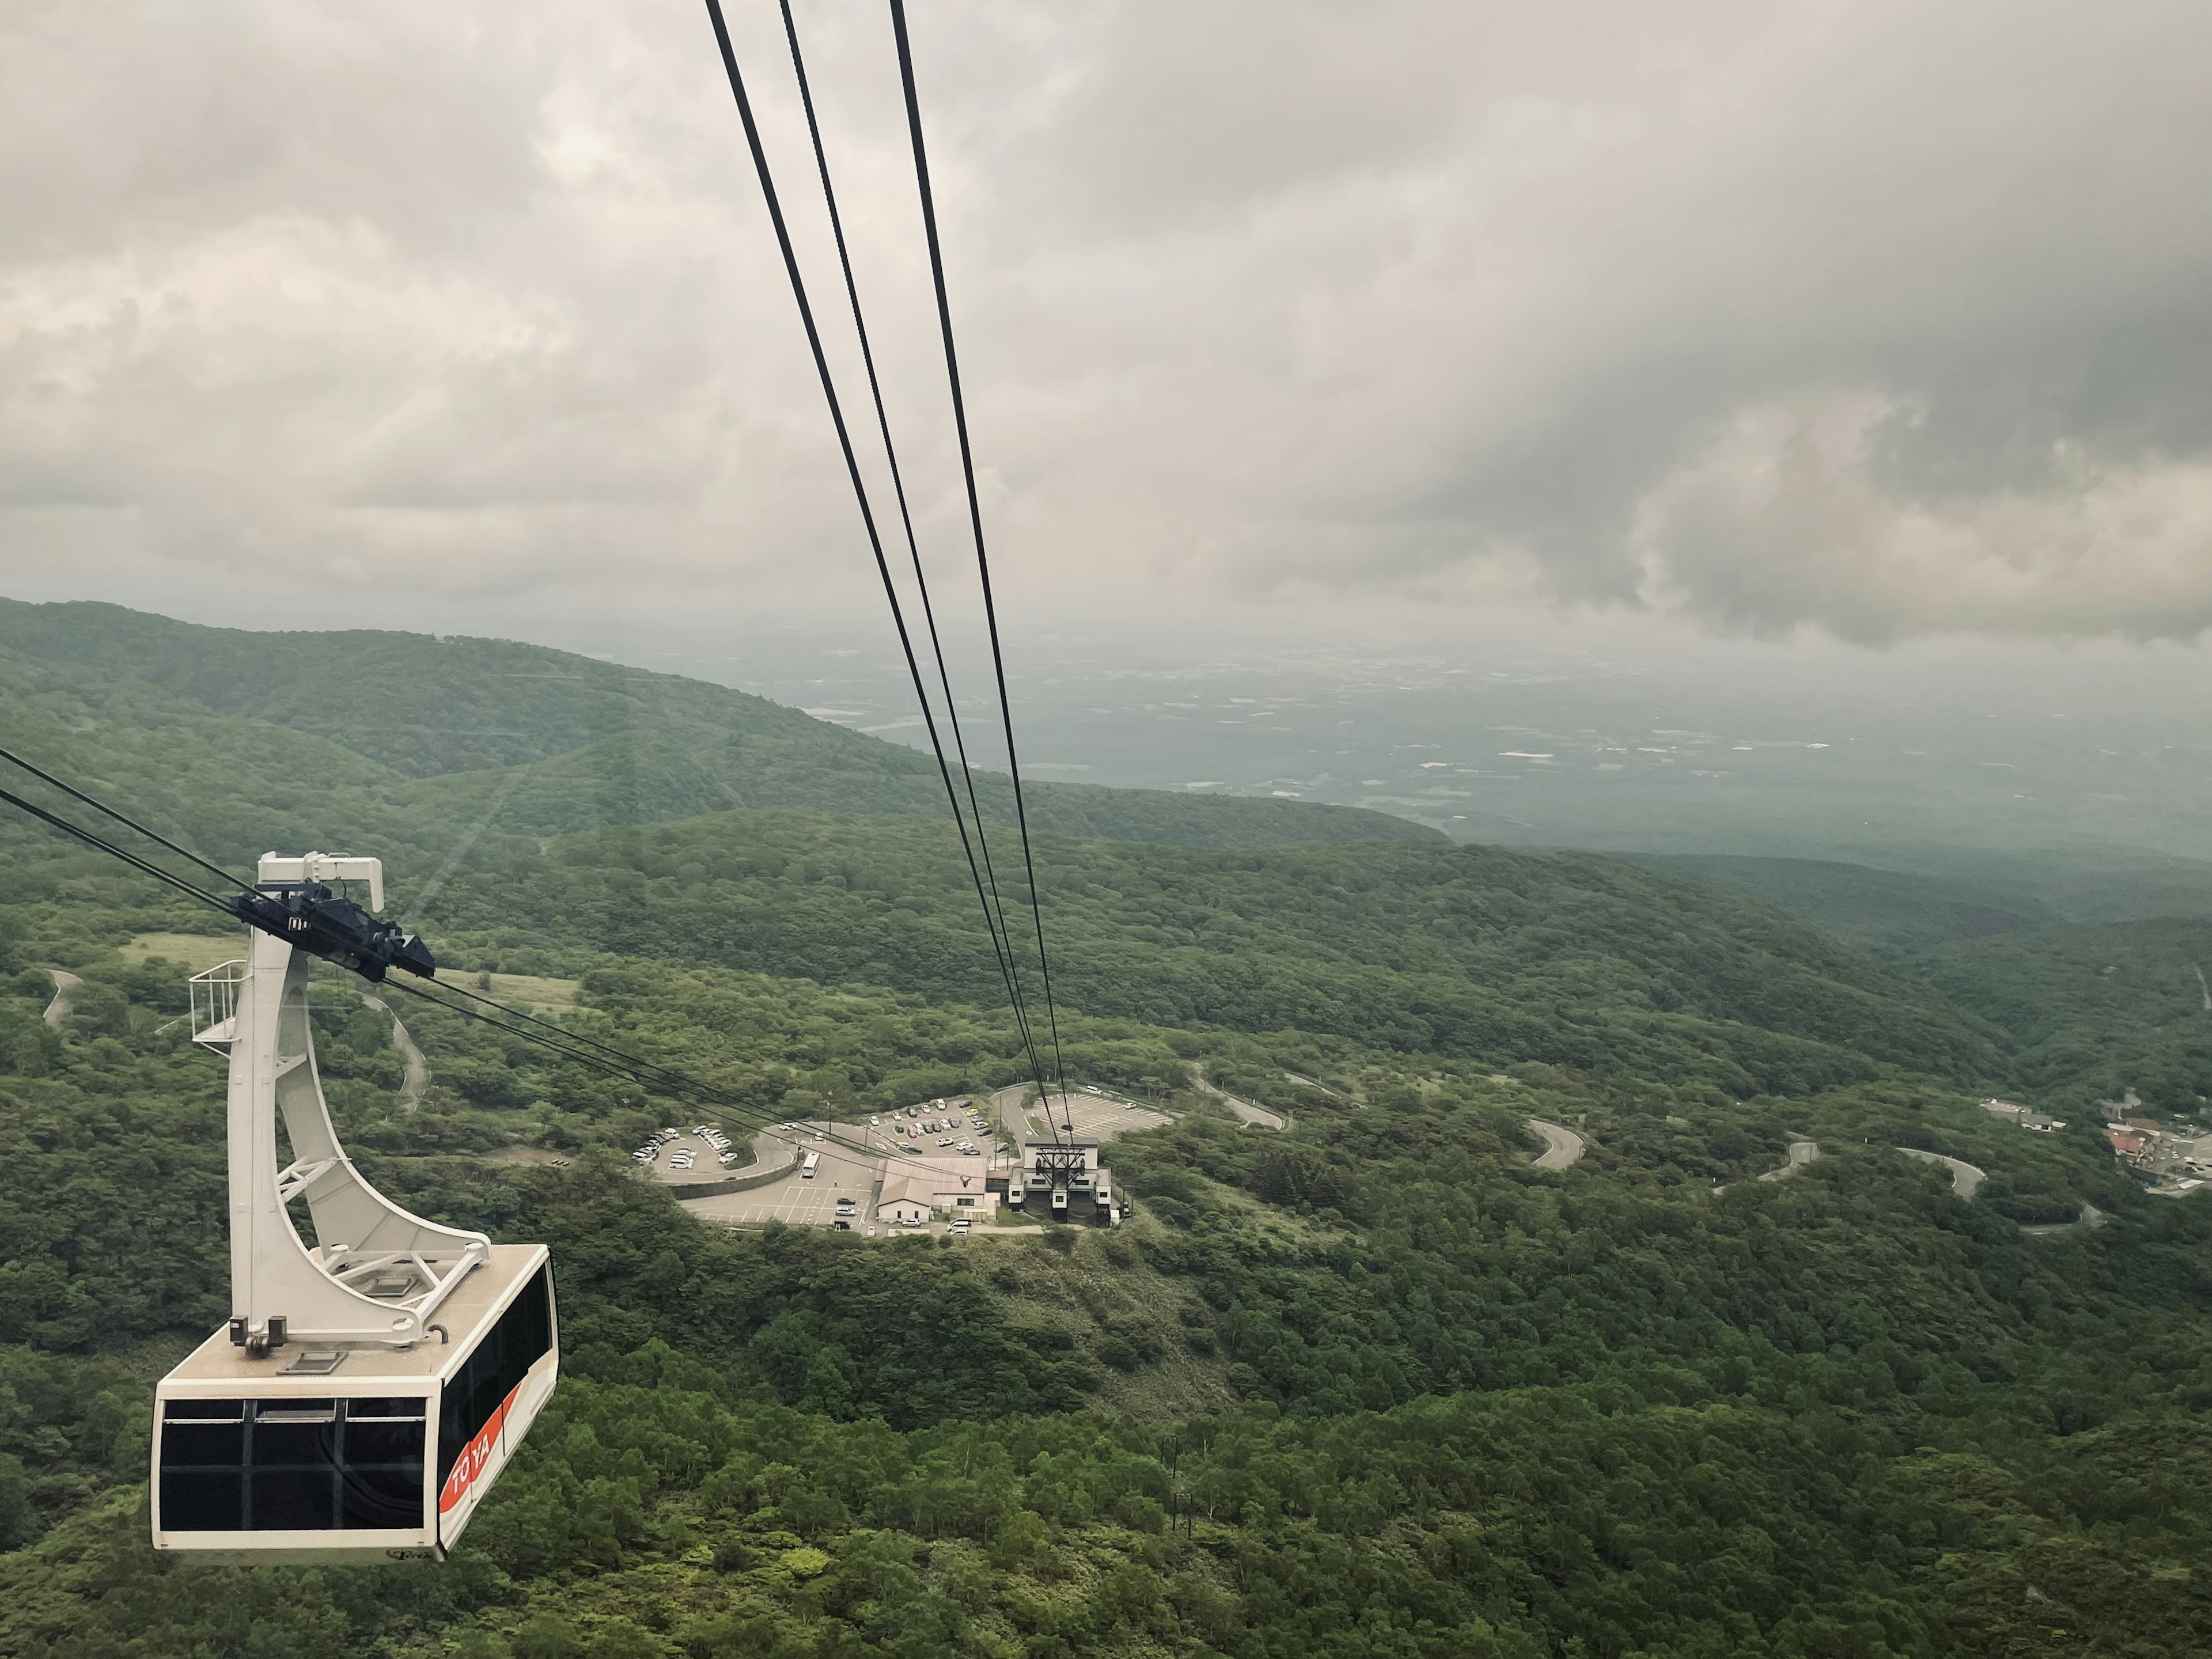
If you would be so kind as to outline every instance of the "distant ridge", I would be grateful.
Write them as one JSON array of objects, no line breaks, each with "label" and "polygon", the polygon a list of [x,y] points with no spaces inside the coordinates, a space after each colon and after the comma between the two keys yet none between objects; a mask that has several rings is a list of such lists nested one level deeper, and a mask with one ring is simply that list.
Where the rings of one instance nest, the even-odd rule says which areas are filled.
[{"label": "distant ridge", "polygon": [[1647,867],[1691,875],[1766,899],[1862,945],[1913,950],[1954,939],[2047,927],[2063,920],[2036,894],[1995,879],[1923,875],[1831,860],[1727,855],[1630,854],[1620,855]]},{"label": "distant ridge", "polygon": [[2212,921],[2212,864],[2109,844],[2025,853],[1904,844],[1835,848],[1836,856],[1823,858],[1629,852],[1615,854],[1650,868],[1686,874],[1765,898],[1863,946],[1913,953],[1952,941],[2075,925],[2157,920],[2173,916]]},{"label": "distant ridge", "polygon": [[[842,812],[945,817],[942,785],[932,757],[727,687],[516,641],[376,630],[264,632],[198,625],[100,602],[35,605],[0,599],[0,655],[14,656],[38,684],[41,665],[62,671],[61,683],[138,685],[219,716],[280,726],[340,747],[419,786],[409,797],[475,817],[495,799],[505,830],[548,836],[736,808],[793,807]],[[1033,781],[1026,785],[1035,827],[1071,836],[1237,849],[1328,841],[1441,841],[1437,831],[1382,812],[1335,805]],[[978,772],[979,793],[993,818],[1012,821],[1011,787],[1002,774]]]}]

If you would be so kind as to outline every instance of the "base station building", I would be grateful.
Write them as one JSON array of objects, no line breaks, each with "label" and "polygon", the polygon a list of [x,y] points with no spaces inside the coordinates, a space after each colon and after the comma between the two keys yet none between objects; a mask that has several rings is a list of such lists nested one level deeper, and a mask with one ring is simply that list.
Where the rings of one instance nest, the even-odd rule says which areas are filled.
[{"label": "base station building", "polygon": [[878,1220],[895,1225],[922,1225],[936,1216],[988,1223],[994,1215],[1008,1179],[1003,1175],[992,1176],[984,1160],[938,1158],[885,1164],[875,1212]]},{"label": "base station building", "polygon": [[1110,1171],[1099,1163],[1099,1143],[1076,1141],[1031,1141],[1025,1144],[1017,1167],[1008,1176],[1007,1205],[1049,1218],[1118,1224],[1123,1211],[1112,1189]]}]

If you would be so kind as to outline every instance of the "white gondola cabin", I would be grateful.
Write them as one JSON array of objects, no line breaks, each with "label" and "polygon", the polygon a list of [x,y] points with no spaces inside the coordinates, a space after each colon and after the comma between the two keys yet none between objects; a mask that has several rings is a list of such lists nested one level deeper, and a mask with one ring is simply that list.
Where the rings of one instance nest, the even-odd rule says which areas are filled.
[{"label": "white gondola cabin", "polygon": [[[409,1214],[368,1184],[338,1145],[316,1073],[306,998],[310,969],[331,922],[374,941],[401,965],[429,960],[410,939],[392,957],[398,934],[328,894],[328,880],[367,880],[372,909],[382,908],[380,862],[315,855],[261,860],[258,887],[307,920],[279,932],[256,920],[251,956],[194,979],[194,1040],[229,1051],[228,1122],[233,1319],[158,1385],[152,1453],[154,1547],[231,1562],[442,1559],[551,1393],[558,1374],[558,1330],[548,1252],[542,1245],[504,1245]],[[305,1243],[293,1216],[304,1208],[317,1243]]]}]

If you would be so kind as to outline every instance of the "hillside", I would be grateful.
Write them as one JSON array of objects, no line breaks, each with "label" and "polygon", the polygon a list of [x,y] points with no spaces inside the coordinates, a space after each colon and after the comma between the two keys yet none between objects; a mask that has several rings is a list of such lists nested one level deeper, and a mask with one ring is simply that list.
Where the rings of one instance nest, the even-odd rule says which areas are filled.
[{"label": "hillside", "polygon": [[[1984,1035],[1913,985],[1769,906],[1596,855],[1367,843],[1232,853],[1050,838],[1038,848],[1060,997],[1083,1012],[1162,1023],[1326,1033],[1376,1046],[1505,1064],[1531,1058],[1614,1076],[1705,1081],[1732,1092],[1797,1092],[1872,1075],[1883,1062],[1967,1082],[2000,1078],[2006,1065]],[[944,829],[900,820],[735,812],[489,855],[453,873],[423,911],[425,925],[522,949],[546,939],[986,1004],[1002,994],[956,844]]]},{"label": "hillside", "polygon": [[1985,877],[1925,875],[1833,860],[1692,854],[1628,854],[1632,862],[1702,879],[1756,896],[1865,947],[1910,951],[1957,939],[2055,926],[2064,918],[2031,886]]},{"label": "hillside", "polygon": [[[846,1653],[1389,1655],[1415,1629],[1433,1654],[1700,1653],[1717,1638],[1775,1656],[2191,1652],[2208,1610],[2203,1413],[2212,1403],[2205,1217],[2135,1195],[2101,1158],[1994,1125],[1966,1098],[1905,1080],[1735,1106],[1613,1087],[1528,1062],[1510,1077],[1294,1032],[1266,1039],[1075,1018],[1081,1074],[1146,1079],[1186,1115],[1115,1151],[1140,1214],[1121,1234],[975,1240],[958,1249],[792,1230],[745,1237],[707,1229],[628,1174],[618,1146],[661,1115],[612,1085],[444,1016],[418,1022],[440,1080],[419,1112],[394,1107],[381,1029],[333,984],[319,1043],[335,1103],[373,1176],[425,1212],[554,1243],[570,1381],[449,1570],[178,1571],[149,1557],[137,1495],[146,1376],[221,1313],[221,1069],[174,1030],[175,974],[122,965],[85,931],[140,925],[160,908],[106,908],[80,895],[19,907],[1,984],[0,1376],[15,1403],[0,1429],[0,1651],[14,1655],[645,1656]],[[603,957],[572,959],[594,1028],[788,1109],[825,1090],[872,1103],[1018,1074],[1006,1018],[929,999],[820,992],[799,981]],[[2094,1200],[2115,1218],[2077,1243],[2041,1243],[1880,1148],[1934,1139],[2013,1186]],[[1297,1135],[1267,1137],[1209,1115],[1177,1080],[1194,1057],[1224,1075],[1294,1063],[1365,1104],[1303,1095]],[[1531,1173],[1518,1124],[1531,1112],[1577,1122],[1601,1150],[1568,1177]],[[20,965],[61,950],[93,988],[62,1028],[40,1024],[45,979]],[[1730,1188],[1805,1132],[1835,1149],[1793,1182]],[[483,1162],[515,1138],[569,1150],[568,1170]],[[2074,1610],[2057,1627],[2021,1610],[2023,1579]]]},{"label": "hillside", "polygon": [[1844,859],[1819,859],[1630,853],[1619,855],[1655,869],[1670,870],[1756,895],[1865,947],[1893,954],[1920,951],[1949,941],[2066,926],[2212,918],[2212,864],[2101,842],[2027,852],[1900,844],[1844,848]]},{"label": "hillside", "polygon": [[[223,1068],[183,1030],[182,951],[219,920],[34,828],[0,819],[0,1655],[11,1659],[2034,1659],[2203,1653],[2212,1595],[2212,1205],[2143,1195],[2091,1134],[2027,1135],[1978,1110],[1978,1092],[2121,1053],[2191,1018],[2179,979],[2198,936],[1996,935],[1887,963],[1754,896],[1610,858],[1372,839],[1224,848],[1047,833],[1036,848],[1071,1077],[1139,1091],[1171,1120],[1110,1146],[1132,1218],[1110,1233],[1030,1224],[958,1240],[709,1226],[635,1171],[625,1149],[693,1111],[434,1008],[408,1011],[430,1082],[405,1097],[390,1024],[334,971],[316,989],[317,1059],[343,1133],[371,1178],[419,1212],[553,1249],[568,1379],[452,1563],[440,1569],[180,1569],[146,1548],[143,1480],[149,1381],[223,1317]],[[413,773],[283,714],[282,685],[222,708],[126,666],[0,653],[3,717],[116,799],[227,860],[308,841],[391,855],[393,908],[419,920],[451,975],[495,970],[561,980],[562,1024],[712,1080],[727,1121],[866,1109],[1021,1081],[1026,1072],[948,826],[919,813],[725,803],[666,731],[611,730],[488,770]],[[863,739],[788,726],[790,792],[868,788]],[[586,786],[629,767],[679,818],[607,824]],[[1572,1127],[1589,1151],[1565,1172],[1533,1168],[1532,1117]],[[1965,1158],[1988,1176],[1971,1201],[1900,1146]],[[1283,1133],[1240,1125],[1202,1081],[1292,1115]],[[784,709],[731,739],[774,749]],[[54,969],[82,981],[56,1012]]]},{"label": "hillside", "polygon": [[[27,605],[0,599],[0,666],[13,685],[3,742],[69,738],[67,758],[98,770],[108,702],[117,699],[116,737],[157,723],[198,726],[191,749],[270,759],[295,777],[335,749],[374,763],[374,771],[339,761],[335,778],[365,789],[376,806],[416,816],[415,839],[450,842],[488,818],[512,834],[550,835],[738,806],[944,816],[942,782],[933,758],[725,687],[517,642],[387,632],[270,633],[202,627],[102,604]],[[1441,840],[1421,825],[1362,809],[1030,781],[1025,787],[1033,824],[1073,835],[1239,848],[1330,839]],[[1012,791],[1002,774],[977,774],[986,815],[1012,823]],[[26,696],[51,707],[48,726],[20,724]],[[315,741],[287,750],[270,726]],[[195,811],[209,810],[210,790],[191,791]]]},{"label": "hillside", "polygon": [[2212,922],[2171,920],[2042,931],[1963,942],[1929,952],[1923,961],[1929,981],[1958,1006],[1972,1011],[2006,1035],[2017,1054],[2022,1081],[2038,1103],[2056,1110],[2084,1111],[2097,1099],[2118,1098],[2132,1088],[2156,1111],[2195,1115],[2212,1097],[2212,995],[2204,975],[2212,973]]}]

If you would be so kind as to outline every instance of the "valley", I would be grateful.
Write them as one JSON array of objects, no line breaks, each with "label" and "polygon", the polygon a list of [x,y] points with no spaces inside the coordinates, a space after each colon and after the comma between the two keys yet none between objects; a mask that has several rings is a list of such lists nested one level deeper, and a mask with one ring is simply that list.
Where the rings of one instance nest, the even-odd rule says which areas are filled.
[{"label": "valley", "polygon": [[[82,778],[219,862],[308,844],[387,857],[392,904],[436,950],[441,975],[712,1085],[715,1115],[430,1006],[378,1006],[333,969],[312,994],[318,1066],[349,1147],[376,1183],[423,1216],[553,1249],[565,1381],[452,1563],[441,1568],[176,1568],[145,1547],[146,1401],[152,1377],[226,1317],[222,1074],[180,1025],[185,975],[237,952],[223,921],[27,823],[0,822],[0,1654],[43,1659],[238,1652],[404,1659],[799,1659],[920,1654],[1361,1659],[2189,1654],[2212,1616],[2212,1192],[2154,1196],[2109,1141],[2096,1103],[2126,1093],[2170,1135],[2197,1133],[2212,1087],[2207,923],[2184,916],[2087,923],[2003,885],[1783,860],[1750,870],[1456,842],[1356,807],[1055,786],[1036,850],[1068,1085],[1127,1210],[1119,1224],[837,1229],[838,1197],[875,1200],[876,1169],[815,1182],[807,1212],[717,1215],[751,1194],[683,1195],[722,1174],[708,1121],[745,1170],[818,1143],[780,1124],[870,1125],[937,1100],[991,1103],[975,1165],[1034,1135],[1027,1060],[951,836],[905,751],[722,688],[491,642],[338,635],[377,685],[349,720],[321,705],[299,638],[200,629],[87,606],[0,615],[0,743]],[[692,1147],[688,1168],[632,1155],[672,1125]],[[1996,1096],[2064,1122],[2038,1133],[1983,1109]]]}]

